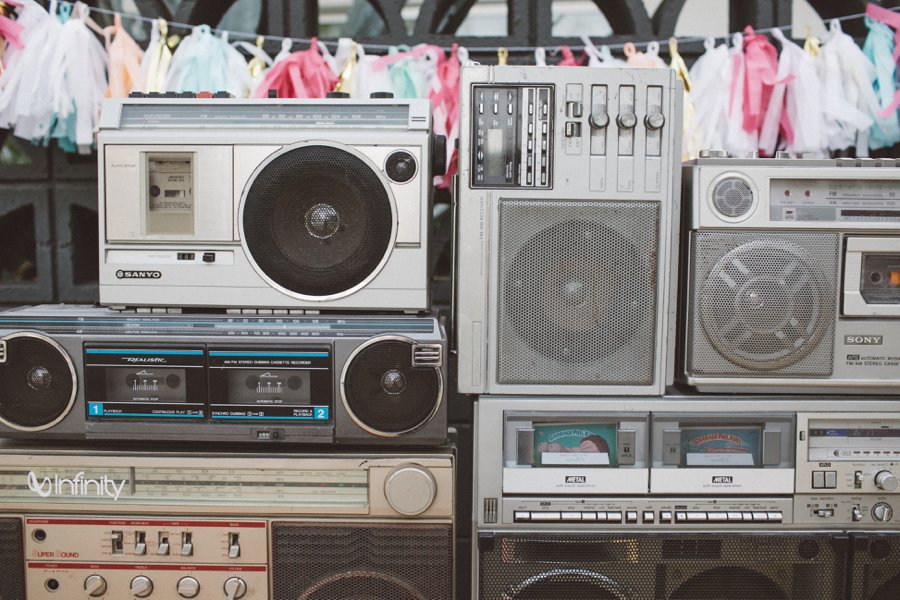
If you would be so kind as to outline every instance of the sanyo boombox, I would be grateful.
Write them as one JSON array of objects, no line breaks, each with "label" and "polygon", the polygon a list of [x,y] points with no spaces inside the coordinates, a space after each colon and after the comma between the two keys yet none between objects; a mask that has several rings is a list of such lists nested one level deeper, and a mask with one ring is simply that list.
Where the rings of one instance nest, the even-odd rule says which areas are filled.
[{"label": "sanyo boombox", "polygon": [[661,394],[673,378],[674,323],[679,205],[682,87],[671,70],[467,66],[462,69],[457,228],[456,326],[460,391],[465,393],[554,394]]},{"label": "sanyo boombox", "polygon": [[41,440],[66,439],[176,441],[433,444],[443,443],[447,438],[446,373],[446,336],[439,320],[425,316],[314,317],[281,315],[257,316],[130,314],[101,308],[69,306],[44,306],[0,312],[0,436]]},{"label": "sanyo boombox", "polygon": [[684,262],[685,280],[681,379],[702,391],[816,392],[845,393],[896,393],[900,388],[900,170],[894,160],[729,159],[710,157],[685,164],[685,204],[690,207]]},{"label": "sanyo boombox", "polygon": [[400,600],[451,600],[454,596],[454,455],[448,450],[418,453],[298,455],[116,451],[83,448],[42,450],[26,447],[0,449],[0,598],[7,600],[49,600],[87,598],[122,600],[126,598],[220,600],[322,600],[338,598],[388,598]]},{"label": "sanyo boombox", "polygon": [[100,303],[109,307],[200,307],[316,310],[421,311],[430,306],[428,252],[433,174],[443,169],[444,137],[432,135],[431,106],[427,100],[259,100],[142,98],[105,101],[98,141],[99,161]]},{"label": "sanyo boombox", "polygon": [[761,598],[885,600],[896,597],[900,575],[900,518],[893,512],[900,507],[900,423],[894,398],[858,400],[850,413],[845,399],[787,396],[774,403],[755,396],[698,399],[694,396],[595,398],[483,397],[476,403],[473,556],[473,588],[481,600],[616,598],[621,600],[707,598],[730,600]]}]

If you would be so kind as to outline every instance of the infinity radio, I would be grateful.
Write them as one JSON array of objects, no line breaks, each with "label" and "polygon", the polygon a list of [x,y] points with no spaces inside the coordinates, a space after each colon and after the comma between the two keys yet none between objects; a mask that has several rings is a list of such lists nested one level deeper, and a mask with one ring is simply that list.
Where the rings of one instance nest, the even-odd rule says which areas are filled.
[{"label": "infinity radio", "polygon": [[673,72],[661,69],[603,69],[469,66],[462,69],[457,258],[456,320],[460,391],[467,393],[556,394],[661,394],[674,377],[672,361],[675,299],[680,177],[681,86]]},{"label": "infinity radio", "polygon": [[430,102],[423,100],[307,100],[145,99],[107,100],[102,115],[99,138],[100,303],[109,306],[265,308],[422,311],[429,307],[428,241],[434,169],[443,165],[444,137],[432,135]]},{"label": "infinity radio", "polygon": [[900,173],[894,160],[838,160],[700,158],[684,167],[686,203],[691,209],[685,255],[682,380],[702,391],[894,393],[900,388]]},{"label": "infinity radio", "polygon": [[100,307],[48,306],[11,310],[0,315],[0,436],[39,439],[170,440],[199,440],[267,442],[434,444],[447,440],[445,334],[436,318],[421,316],[338,317],[252,316],[126,314]]},{"label": "infinity radio", "polygon": [[116,450],[8,448],[0,449],[3,470],[0,478],[0,599],[17,600],[160,598],[194,598],[198,600],[322,600],[332,598],[396,598],[400,600],[451,600],[454,596],[454,457],[449,449],[423,453],[293,455],[175,452],[152,453]]}]

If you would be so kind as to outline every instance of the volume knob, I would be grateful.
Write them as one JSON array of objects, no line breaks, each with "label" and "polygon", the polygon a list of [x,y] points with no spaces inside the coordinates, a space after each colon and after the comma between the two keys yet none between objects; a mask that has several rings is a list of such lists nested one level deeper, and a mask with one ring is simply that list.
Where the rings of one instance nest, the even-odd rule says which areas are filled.
[{"label": "volume knob", "polygon": [[874,505],[872,509],[872,515],[875,520],[881,522],[887,522],[892,519],[893,511],[891,506],[886,503],[882,502]]},{"label": "volume knob", "polygon": [[107,590],[107,584],[104,578],[99,575],[94,574],[87,577],[84,582],[84,588],[89,597],[99,597],[105,594]]},{"label": "volume knob", "polygon": [[404,464],[397,467],[390,472],[385,480],[384,489],[386,500],[394,510],[401,514],[411,516],[423,513],[432,505],[437,493],[437,484],[435,478],[428,469],[412,464]]},{"label": "volume knob", "polygon": [[895,491],[898,487],[898,481],[896,477],[891,471],[884,470],[877,473],[875,477],[875,484],[878,488],[888,492]]},{"label": "volume knob", "polygon": [[244,597],[247,592],[247,586],[244,580],[238,577],[231,577],[224,582],[224,590],[227,598],[237,600]]}]

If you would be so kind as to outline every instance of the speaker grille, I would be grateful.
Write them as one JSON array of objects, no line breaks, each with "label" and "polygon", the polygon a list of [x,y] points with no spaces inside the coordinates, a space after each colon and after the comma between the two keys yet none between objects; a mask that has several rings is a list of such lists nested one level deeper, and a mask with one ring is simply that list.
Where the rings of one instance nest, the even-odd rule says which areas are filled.
[{"label": "speaker grille", "polygon": [[826,534],[743,534],[710,532],[703,534],[639,534],[633,535],[599,534],[497,534],[490,549],[479,551],[479,589],[482,600],[590,600],[601,599],[630,600],[659,599],[774,600],[778,599],[813,600],[842,599],[844,595],[846,544]]},{"label": "speaker grille", "polygon": [[50,342],[37,334],[18,334],[6,338],[7,360],[0,365],[0,417],[12,427],[27,429],[43,428],[52,424],[65,415],[71,407],[74,391],[74,373],[68,359],[60,349]]},{"label": "speaker grille", "polygon": [[851,591],[849,597],[855,600],[896,600],[900,594],[900,534],[851,534]]},{"label": "speaker grille", "polygon": [[382,600],[387,598],[401,600],[451,600],[453,593],[452,527],[448,524],[421,524],[408,522],[396,524],[362,523],[354,524],[273,522],[272,530],[273,600]]},{"label": "speaker grille", "polygon": [[252,181],[244,202],[243,217],[244,244],[260,271],[280,286],[303,296],[327,296],[345,294],[375,274],[390,250],[395,223],[389,194],[381,179],[372,168],[357,156],[332,146],[310,145],[289,150],[269,162]]},{"label": "speaker grille", "polygon": [[25,598],[23,537],[21,520],[17,519],[0,519],[0,600],[21,600]]},{"label": "speaker grille", "polygon": [[437,367],[412,367],[415,342],[392,338],[377,341],[364,347],[351,359],[343,378],[343,394],[347,408],[353,417],[369,430],[391,434],[398,434],[414,430],[428,422],[438,409],[443,393],[441,373]]},{"label": "speaker grille", "polygon": [[653,383],[657,332],[659,204],[652,202],[569,202],[528,200],[504,200],[500,201],[498,341],[498,383],[507,384],[649,385]]},{"label": "speaker grille", "polygon": [[731,218],[737,218],[746,215],[753,206],[753,192],[746,181],[737,177],[731,177],[722,180],[715,185],[712,194],[713,207],[721,214]]},{"label": "speaker grille", "polygon": [[838,282],[839,239],[837,234],[811,233],[716,232],[697,232],[692,239],[689,372],[699,375],[827,376],[832,373],[834,324]]}]

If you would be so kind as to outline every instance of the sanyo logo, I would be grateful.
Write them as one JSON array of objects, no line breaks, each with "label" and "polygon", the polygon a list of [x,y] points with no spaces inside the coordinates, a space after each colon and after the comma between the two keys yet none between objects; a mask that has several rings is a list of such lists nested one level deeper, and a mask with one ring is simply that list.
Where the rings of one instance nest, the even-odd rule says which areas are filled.
[{"label": "sanyo logo", "polygon": [[44,499],[53,496],[87,496],[110,497],[117,501],[126,484],[127,480],[117,482],[105,475],[98,479],[86,479],[83,471],[79,472],[71,479],[60,477],[58,473],[51,476],[41,477],[31,470],[27,476],[28,489]]},{"label": "sanyo logo", "polygon": [[161,271],[126,270],[116,270],[116,277],[119,279],[160,279],[162,275]]},{"label": "sanyo logo", "polygon": [[883,345],[883,336],[879,335],[866,336],[858,335],[845,335],[845,345]]}]

